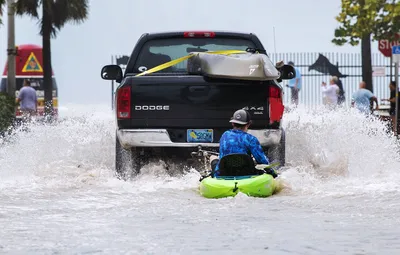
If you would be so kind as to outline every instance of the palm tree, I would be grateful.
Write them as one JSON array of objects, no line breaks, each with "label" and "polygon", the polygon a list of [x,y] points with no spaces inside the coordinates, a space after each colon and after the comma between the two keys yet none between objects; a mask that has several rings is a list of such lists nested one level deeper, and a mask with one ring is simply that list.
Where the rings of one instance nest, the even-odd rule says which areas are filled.
[{"label": "palm tree", "polygon": [[[52,89],[52,75],[51,52],[51,37],[55,38],[57,34],[66,23],[71,22],[78,24],[84,22],[88,17],[88,8],[89,10],[88,0],[17,0],[15,4],[17,15],[24,15],[26,14],[40,20],[40,33],[42,36],[43,59],[44,87],[45,113],[46,117],[53,117]],[[40,18],[38,11],[39,7],[42,7],[42,15]],[[0,0],[0,7],[2,2],[6,0]]]}]

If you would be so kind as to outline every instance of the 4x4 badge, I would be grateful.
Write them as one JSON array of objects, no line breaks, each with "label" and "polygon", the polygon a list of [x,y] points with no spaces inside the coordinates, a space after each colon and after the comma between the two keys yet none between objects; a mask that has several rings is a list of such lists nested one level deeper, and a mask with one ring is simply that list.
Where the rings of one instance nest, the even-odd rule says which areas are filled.
[{"label": "4x4 badge", "polygon": [[243,107],[243,110],[247,110],[247,111],[249,110],[254,111],[258,110],[256,111],[263,111],[264,109],[264,107],[263,106],[259,107],[255,106],[249,106],[251,107],[245,106],[247,107]]}]

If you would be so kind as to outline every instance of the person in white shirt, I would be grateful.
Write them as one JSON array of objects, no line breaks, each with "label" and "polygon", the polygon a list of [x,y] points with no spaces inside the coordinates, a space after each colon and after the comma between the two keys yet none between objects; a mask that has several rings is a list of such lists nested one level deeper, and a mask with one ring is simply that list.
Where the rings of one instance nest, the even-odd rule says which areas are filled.
[{"label": "person in white shirt", "polygon": [[338,102],[338,98],[339,88],[335,83],[333,79],[330,79],[330,82],[328,86],[325,82],[322,82],[322,86],[321,88],[323,96],[323,99],[324,105],[333,106],[337,106]]}]

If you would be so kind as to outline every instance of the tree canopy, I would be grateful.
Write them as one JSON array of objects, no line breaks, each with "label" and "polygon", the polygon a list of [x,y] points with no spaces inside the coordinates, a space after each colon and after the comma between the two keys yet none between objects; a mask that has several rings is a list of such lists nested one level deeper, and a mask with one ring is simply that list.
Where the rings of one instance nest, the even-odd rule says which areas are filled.
[{"label": "tree canopy", "polygon": [[343,45],[347,43],[354,46],[359,44],[360,41],[363,37],[371,35],[373,40],[387,39],[394,42],[396,34],[400,32],[400,1],[396,0],[342,0],[342,10],[336,18],[340,25],[335,31],[335,38],[331,41],[337,45]]},{"label": "tree canopy", "polygon": [[[53,0],[17,0],[16,5],[16,14],[21,15],[27,15],[31,16],[40,20],[40,34],[43,35],[44,19],[45,17],[51,24],[51,33],[54,38],[58,32],[67,22],[81,23],[88,18],[88,0],[59,0],[55,1]],[[40,5],[44,5],[42,10],[47,13],[42,13],[42,17],[40,17],[38,12]]]}]

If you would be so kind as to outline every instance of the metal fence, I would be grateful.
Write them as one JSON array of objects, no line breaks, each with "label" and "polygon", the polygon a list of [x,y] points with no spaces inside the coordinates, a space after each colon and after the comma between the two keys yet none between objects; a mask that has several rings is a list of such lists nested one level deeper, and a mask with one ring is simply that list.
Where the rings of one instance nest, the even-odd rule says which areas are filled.
[{"label": "metal fence", "polygon": [[[293,61],[295,65],[300,71],[302,75],[302,87],[299,93],[299,103],[311,107],[317,106],[322,104],[322,99],[321,84],[324,80],[327,84],[332,75],[338,76],[342,81],[346,99],[345,104],[349,106],[351,102],[351,96],[358,88],[359,84],[362,79],[362,75],[361,54],[355,53],[272,53],[268,55],[274,63],[282,60],[286,63],[289,61]],[[373,79],[373,87],[374,93],[378,100],[385,98],[389,98],[390,93],[389,86],[390,79],[393,79],[394,68],[391,68],[391,60],[379,53],[372,53]],[[112,63],[118,64],[124,68],[129,58],[130,57],[122,55],[116,56],[116,55],[111,58]],[[288,81],[283,81],[284,91],[284,100],[285,104],[290,104],[290,89],[285,87]],[[115,90],[113,85],[112,91]]]},{"label": "metal fence", "polygon": [[[269,54],[272,61],[275,62],[282,60],[286,63],[289,61],[293,61],[295,65],[300,71],[302,75],[302,87],[299,93],[299,104],[303,104],[311,107],[322,104],[322,99],[321,84],[324,80],[328,84],[331,75],[339,76],[343,84],[346,99],[345,104],[349,106],[351,102],[351,96],[358,88],[359,84],[362,79],[362,75],[361,54],[351,53],[274,53]],[[394,68],[391,68],[391,60],[379,53],[372,53],[373,79],[373,86],[374,94],[378,99],[389,98],[390,93],[389,86],[390,79],[393,79]],[[285,104],[290,104],[290,88],[284,88],[285,95],[284,96]],[[285,86],[287,81],[281,83]]]}]

